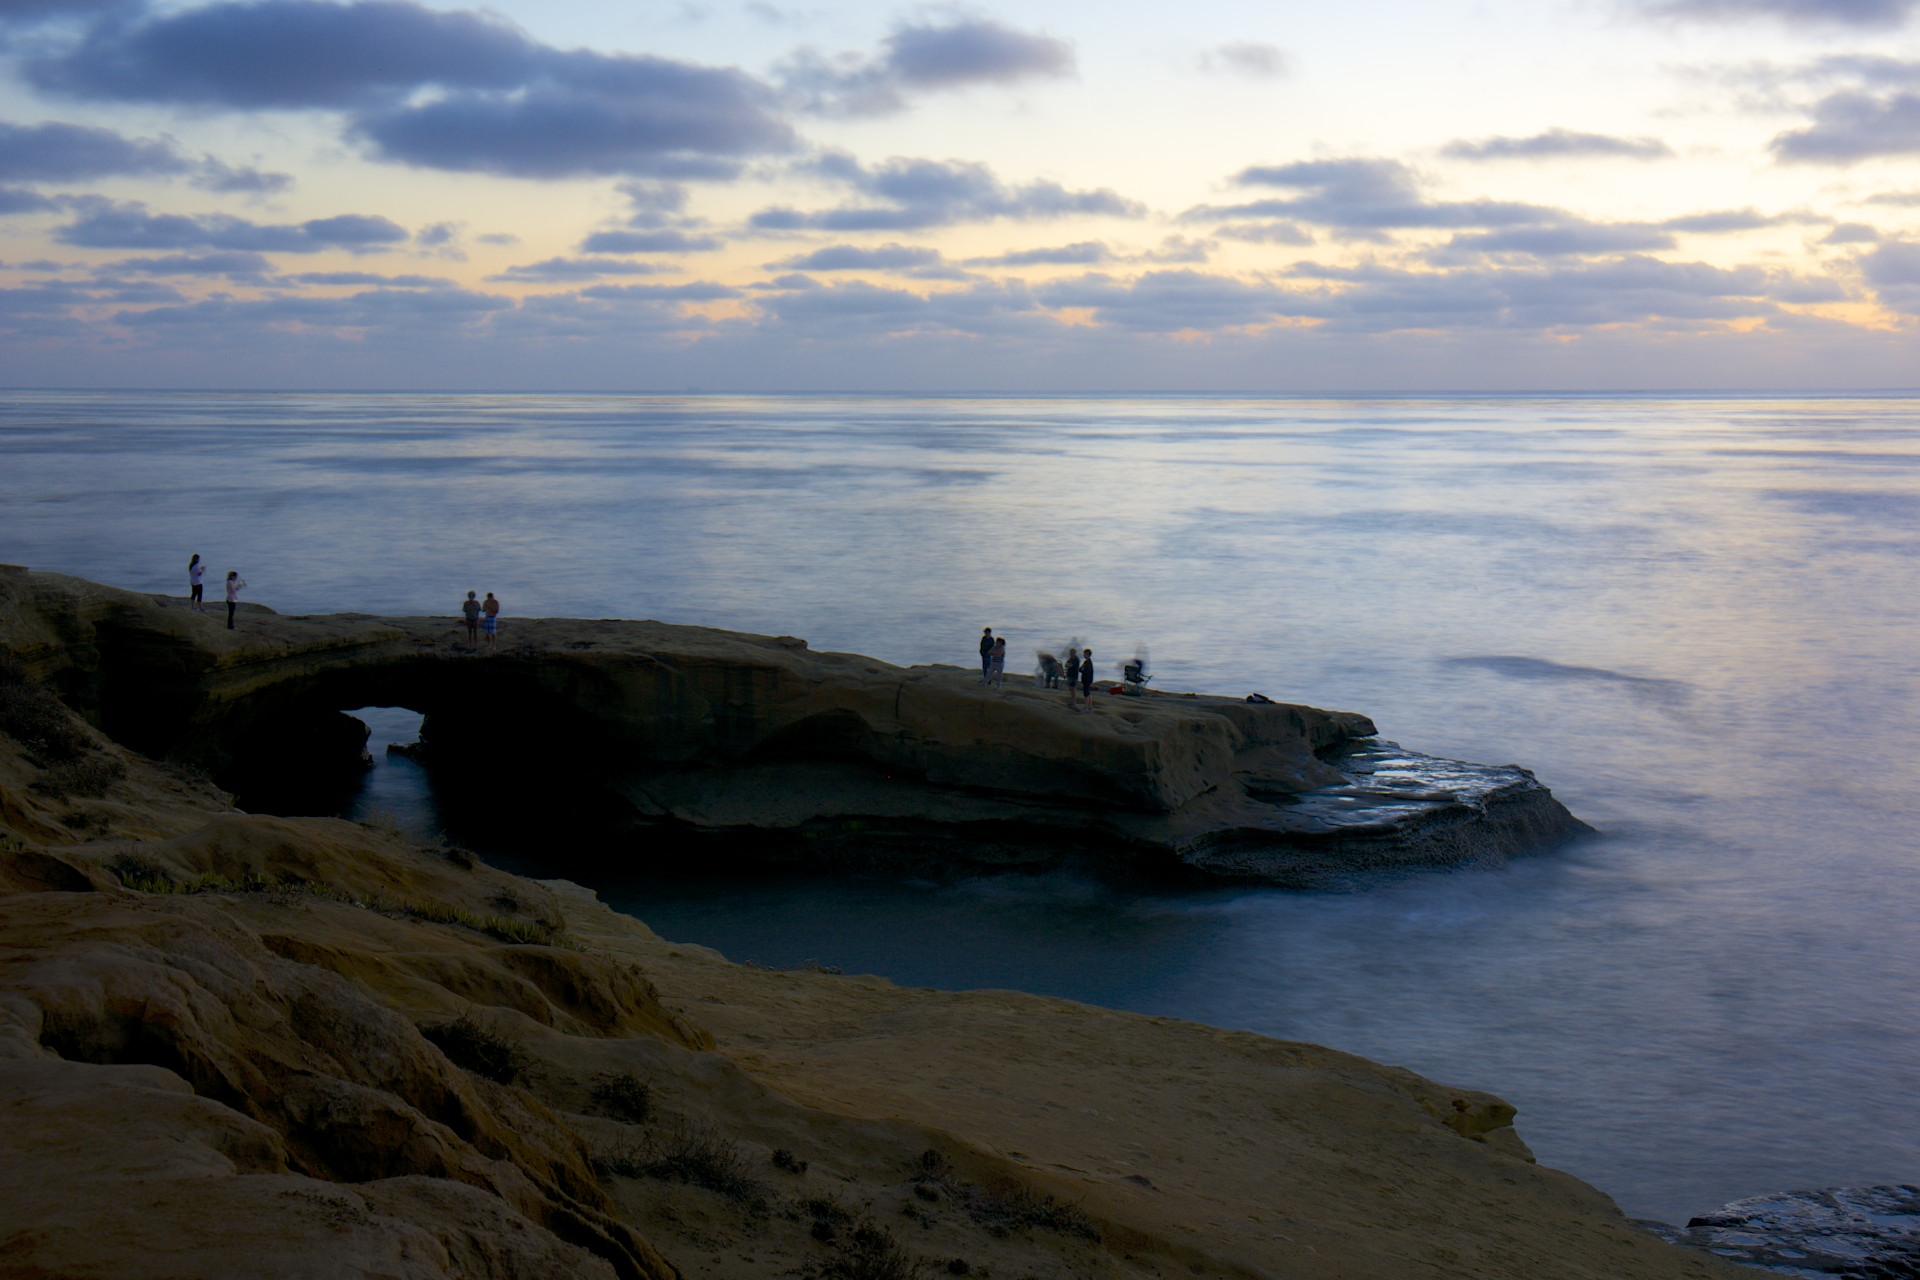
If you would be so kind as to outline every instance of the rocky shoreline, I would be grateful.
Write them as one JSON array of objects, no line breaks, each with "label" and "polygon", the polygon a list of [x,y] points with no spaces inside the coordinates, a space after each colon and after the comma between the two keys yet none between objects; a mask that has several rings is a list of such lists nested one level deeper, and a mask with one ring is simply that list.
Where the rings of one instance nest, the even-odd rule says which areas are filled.
[{"label": "rocky shoreline", "polygon": [[1089,713],[1073,714],[1060,693],[1027,687],[984,688],[971,670],[941,666],[897,667],[862,655],[812,652],[803,640],[625,620],[515,619],[500,651],[475,652],[450,618],[284,617],[250,605],[233,633],[168,601],[53,575],[0,571],[0,599],[15,656],[118,739],[150,754],[197,765],[261,809],[302,811],[269,795],[292,780],[324,780],[361,767],[366,731],[345,709],[402,704],[424,713],[423,748],[447,797],[472,797],[499,821],[539,826],[556,806],[627,860],[737,855],[818,863],[889,863],[914,872],[1078,857],[1200,876],[1300,885],[1384,867],[1455,865],[1550,847],[1586,830],[1526,769],[1437,759],[1381,741],[1371,720],[1355,713],[1193,694],[1094,695]]},{"label": "rocky shoreline", "polygon": [[[1739,1274],[1711,1256],[1655,1239],[1591,1187],[1532,1161],[1502,1100],[1322,1048],[1013,993],[910,991],[870,977],[750,968],[658,937],[573,884],[510,877],[459,848],[419,846],[369,825],[242,813],[200,769],[129,748],[119,735],[151,735],[205,748],[244,741],[248,692],[316,674],[327,633],[345,664],[393,671],[387,623],[286,621],[298,635],[258,628],[243,639],[170,632],[119,592],[0,574],[0,821],[0,1274],[120,1277],[810,1277],[1380,1277],[1720,1278]],[[1400,775],[1399,756],[1380,750],[1375,786]],[[546,835],[556,852],[582,840],[562,822]],[[163,671],[173,680],[127,688],[127,673]],[[725,706],[767,707],[761,691]]]}]

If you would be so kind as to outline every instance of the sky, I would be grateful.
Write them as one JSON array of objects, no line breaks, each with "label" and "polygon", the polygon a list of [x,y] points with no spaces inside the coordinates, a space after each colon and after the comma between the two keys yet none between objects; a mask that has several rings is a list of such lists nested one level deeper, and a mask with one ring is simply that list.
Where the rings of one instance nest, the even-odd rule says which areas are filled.
[{"label": "sky", "polygon": [[0,0],[0,386],[279,389],[1105,392],[1895,389],[1920,386],[1920,0],[1371,0],[1319,5],[1211,1],[932,6],[851,0],[505,0],[482,7],[414,0]]}]

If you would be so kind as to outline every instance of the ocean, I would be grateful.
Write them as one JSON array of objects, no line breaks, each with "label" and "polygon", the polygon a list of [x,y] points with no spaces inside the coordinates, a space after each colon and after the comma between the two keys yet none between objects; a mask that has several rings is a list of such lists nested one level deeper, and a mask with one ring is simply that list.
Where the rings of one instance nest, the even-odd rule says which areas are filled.
[{"label": "ocean", "polygon": [[[1603,1188],[1633,1215],[1678,1221],[1747,1194],[1920,1178],[1920,398],[1883,396],[1003,397],[263,394],[19,392],[0,393],[0,560],[182,596],[191,552],[247,579],[246,599],[286,612],[453,613],[468,589],[500,595],[507,644],[515,616],[641,617],[792,635],[900,663],[972,664],[981,626],[1007,636],[1016,658],[1078,638],[1109,660],[1148,653],[1156,688],[1267,696],[1369,714],[1387,737],[1426,753],[1529,766],[1599,835],[1503,866],[1366,879],[1326,892],[1131,887],[1064,873],[933,883],[768,876],[747,884],[633,873],[595,887],[666,935],[774,966],[813,962],[933,987],[1011,987],[1330,1045],[1509,1099],[1539,1158]],[[430,829],[436,816],[417,770],[383,759],[355,807]],[[413,733],[409,712],[371,712],[375,748]],[[535,850],[488,850],[533,871]]]}]

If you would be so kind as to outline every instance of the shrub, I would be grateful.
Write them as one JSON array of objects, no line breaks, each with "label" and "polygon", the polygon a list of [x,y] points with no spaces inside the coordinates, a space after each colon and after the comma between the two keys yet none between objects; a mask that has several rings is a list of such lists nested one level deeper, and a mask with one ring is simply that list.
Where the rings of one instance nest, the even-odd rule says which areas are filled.
[{"label": "shrub", "polygon": [[910,1177],[916,1195],[931,1200],[941,1191],[966,1210],[974,1220],[997,1237],[1034,1227],[1099,1242],[1101,1234],[1093,1220],[1073,1205],[1059,1202],[1052,1195],[1038,1195],[1029,1188],[1009,1180],[986,1189],[957,1179],[943,1153],[930,1148],[921,1154]]},{"label": "shrub", "polygon": [[21,743],[44,766],[77,759],[93,749],[92,743],[73,715],[54,694],[29,675],[12,655],[0,655],[0,729]]},{"label": "shrub", "polygon": [[798,1159],[788,1148],[777,1148],[770,1154],[770,1161],[775,1167],[794,1174],[804,1174],[809,1166],[807,1161]]},{"label": "shrub", "polygon": [[648,1172],[654,1177],[677,1180],[707,1189],[737,1202],[755,1201],[760,1197],[760,1185],[749,1176],[747,1163],[737,1143],[727,1138],[710,1123],[691,1123],[682,1121],[655,1146],[655,1160]]},{"label": "shrub", "polygon": [[455,1021],[420,1027],[421,1035],[434,1045],[456,1066],[501,1084],[511,1084],[520,1072],[520,1053],[511,1040],[480,1025],[469,1015],[463,1015]]},{"label": "shrub", "polygon": [[96,751],[75,759],[65,760],[47,767],[44,777],[34,784],[34,788],[56,798],[75,797],[98,797],[104,795],[111,786],[126,776],[125,764],[118,758]]},{"label": "shrub", "polygon": [[177,887],[167,869],[156,861],[134,853],[121,853],[107,862],[107,869],[115,874],[123,886],[145,893],[161,893],[175,891]]},{"label": "shrub", "polygon": [[602,1172],[625,1177],[643,1176],[686,1183],[712,1192],[744,1208],[764,1208],[762,1185],[750,1176],[749,1166],[737,1143],[725,1137],[711,1122],[695,1123],[681,1120],[665,1133],[649,1133],[641,1142],[600,1155],[595,1163]]},{"label": "shrub", "polygon": [[831,1255],[812,1272],[820,1280],[911,1280],[924,1274],[926,1263],[898,1244],[890,1232],[868,1221],[862,1221],[850,1231],[836,1235],[830,1243]]},{"label": "shrub", "polygon": [[110,816],[101,810],[77,808],[63,812],[59,817],[60,822],[76,835],[82,836],[106,834],[110,826]]},{"label": "shrub", "polygon": [[629,1071],[615,1074],[606,1074],[596,1077],[591,1093],[592,1105],[603,1113],[615,1119],[639,1125],[647,1120],[651,1107],[651,1091],[649,1085]]}]

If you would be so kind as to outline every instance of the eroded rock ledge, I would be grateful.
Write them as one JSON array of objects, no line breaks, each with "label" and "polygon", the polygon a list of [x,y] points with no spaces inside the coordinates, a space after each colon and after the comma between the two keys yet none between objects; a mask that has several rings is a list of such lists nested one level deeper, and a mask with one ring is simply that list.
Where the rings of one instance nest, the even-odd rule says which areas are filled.
[{"label": "eroded rock ledge", "polygon": [[1585,830],[1526,769],[1434,759],[1382,741],[1362,714],[1198,695],[1095,696],[1090,712],[1072,714],[1062,694],[1013,684],[989,691],[971,670],[944,666],[898,667],[861,655],[813,652],[800,640],[640,621],[549,619],[509,621],[499,651],[475,652],[446,618],[286,617],[249,606],[239,632],[171,601],[21,569],[0,576],[0,642],[117,738],[151,754],[198,763],[248,797],[253,781],[311,776],[356,760],[359,743],[341,709],[399,704],[424,712],[426,751],[448,790],[480,796],[497,816],[518,802],[543,816],[564,808],[575,827],[625,834],[618,857],[671,857],[690,840],[779,859],[897,863],[904,867],[1045,862],[1074,854],[1274,883],[1304,883],[1369,867],[1446,864],[1508,856]]}]

